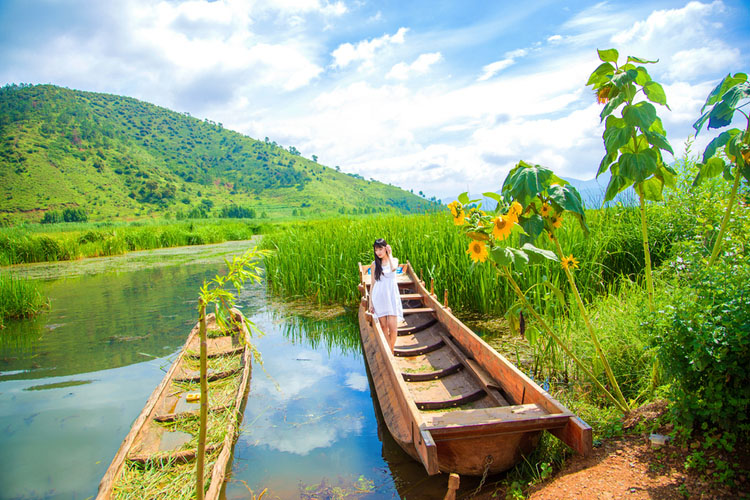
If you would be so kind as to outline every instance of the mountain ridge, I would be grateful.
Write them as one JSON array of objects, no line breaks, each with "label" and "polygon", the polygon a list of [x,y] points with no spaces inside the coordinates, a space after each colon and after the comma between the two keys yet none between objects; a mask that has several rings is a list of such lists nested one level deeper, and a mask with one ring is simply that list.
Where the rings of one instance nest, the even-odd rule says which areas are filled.
[{"label": "mountain ridge", "polygon": [[76,90],[47,85],[7,85],[0,89],[0,222],[10,223],[39,221],[47,211],[82,207],[92,220],[132,217],[216,214],[235,206],[251,209],[258,214],[267,213],[271,218],[302,214],[368,213],[393,210],[417,212],[434,208],[434,203],[397,187],[338,171],[303,157],[291,145],[288,150],[267,139],[260,141],[223,127],[221,123],[200,119],[129,97]]}]

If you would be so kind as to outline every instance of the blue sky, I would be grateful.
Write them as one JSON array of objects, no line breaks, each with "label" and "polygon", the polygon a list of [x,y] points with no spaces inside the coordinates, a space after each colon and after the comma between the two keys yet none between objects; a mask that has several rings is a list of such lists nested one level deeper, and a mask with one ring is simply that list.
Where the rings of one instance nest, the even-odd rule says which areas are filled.
[{"label": "blue sky", "polygon": [[[126,95],[217,122],[255,138],[268,137],[285,146],[296,146],[307,158],[317,154],[321,163],[448,200],[463,190],[478,192],[498,189],[509,169],[520,159],[550,167],[560,175],[585,180],[593,177],[603,153],[598,105],[585,82],[598,63],[596,48],[617,48],[621,54],[661,60],[648,68],[653,78],[664,85],[671,110],[658,110],[678,157],[707,94],[727,72],[749,71],[750,5],[742,0],[566,2],[528,0],[524,2],[308,0],[255,1],[35,0],[0,0],[0,83],[50,83],[77,89]],[[692,149],[700,152],[711,136],[703,132]]]}]

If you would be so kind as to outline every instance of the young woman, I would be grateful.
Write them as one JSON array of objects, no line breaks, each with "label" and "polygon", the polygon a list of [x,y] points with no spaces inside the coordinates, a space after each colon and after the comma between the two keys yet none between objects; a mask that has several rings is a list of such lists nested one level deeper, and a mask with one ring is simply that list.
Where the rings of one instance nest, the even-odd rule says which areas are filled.
[{"label": "young woman", "polygon": [[392,248],[381,238],[375,241],[373,246],[375,259],[371,267],[372,271],[372,280],[370,307],[370,311],[379,322],[392,352],[397,338],[397,326],[399,321],[403,321],[403,311],[397,281],[398,259],[392,256]]}]

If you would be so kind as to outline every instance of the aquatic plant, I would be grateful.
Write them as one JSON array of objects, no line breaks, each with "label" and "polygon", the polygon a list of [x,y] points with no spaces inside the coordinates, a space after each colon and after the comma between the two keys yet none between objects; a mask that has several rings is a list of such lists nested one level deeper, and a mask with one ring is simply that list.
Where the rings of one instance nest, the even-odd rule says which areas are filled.
[{"label": "aquatic plant", "polygon": [[0,273],[0,327],[2,327],[4,320],[14,318],[27,318],[36,314],[49,307],[49,301],[42,293],[39,286],[36,282],[26,279],[16,277],[10,273]]}]

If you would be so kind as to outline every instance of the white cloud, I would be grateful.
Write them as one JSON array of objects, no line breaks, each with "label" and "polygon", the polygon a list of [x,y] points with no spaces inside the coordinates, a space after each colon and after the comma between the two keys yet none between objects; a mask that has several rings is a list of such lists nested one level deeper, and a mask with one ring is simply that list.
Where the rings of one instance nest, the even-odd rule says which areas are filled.
[{"label": "white cloud", "polygon": [[741,64],[740,50],[735,47],[729,47],[721,42],[713,42],[706,46],[682,50],[674,54],[669,62],[667,77],[674,81],[680,81],[691,80],[708,72],[721,72],[732,67],[737,67]]},{"label": "white cloud", "polygon": [[389,45],[396,44],[403,44],[408,28],[401,27],[395,34],[391,35],[386,34],[381,37],[361,41],[354,45],[348,42],[340,45],[330,54],[334,59],[332,66],[336,68],[344,68],[354,62],[360,61],[364,66],[371,65],[377,51]]},{"label": "white cloud", "polygon": [[483,67],[483,73],[478,79],[478,81],[482,81],[490,79],[491,77],[515,63],[515,60],[511,58],[507,58],[489,64]]},{"label": "white cloud", "polygon": [[423,74],[429,71],[430,67],[441,60],[443,55],[439,52],[421,54],[412,64],[407,64],[403,62],[395,64],[386,76],[386,78],[392,79],[405,80],[409,78],[410,74]]},{"label": "white cloud", "polygon": [[621,45],[633,42],[649,42],[657,39],[666,41],[665,35],[675,35],[682,38],[695,36],[696,32],[701,32],[702,21],[705,16],[717,11],[722,11],[724,7],[721,1],[717,0],[709,4],[705,4],[695,1],[690,2],[684,7],[680,9],[657,10],[651,13],[646,20],[635,22],[631,28],[615,34],[612,38],[613,43]]},{"label": "white cloud", "polygon": [[560,41],[564,38],[560,35],[556,35],[553,35],[547,38],[547,42],[551,43],[555,43]]}]

